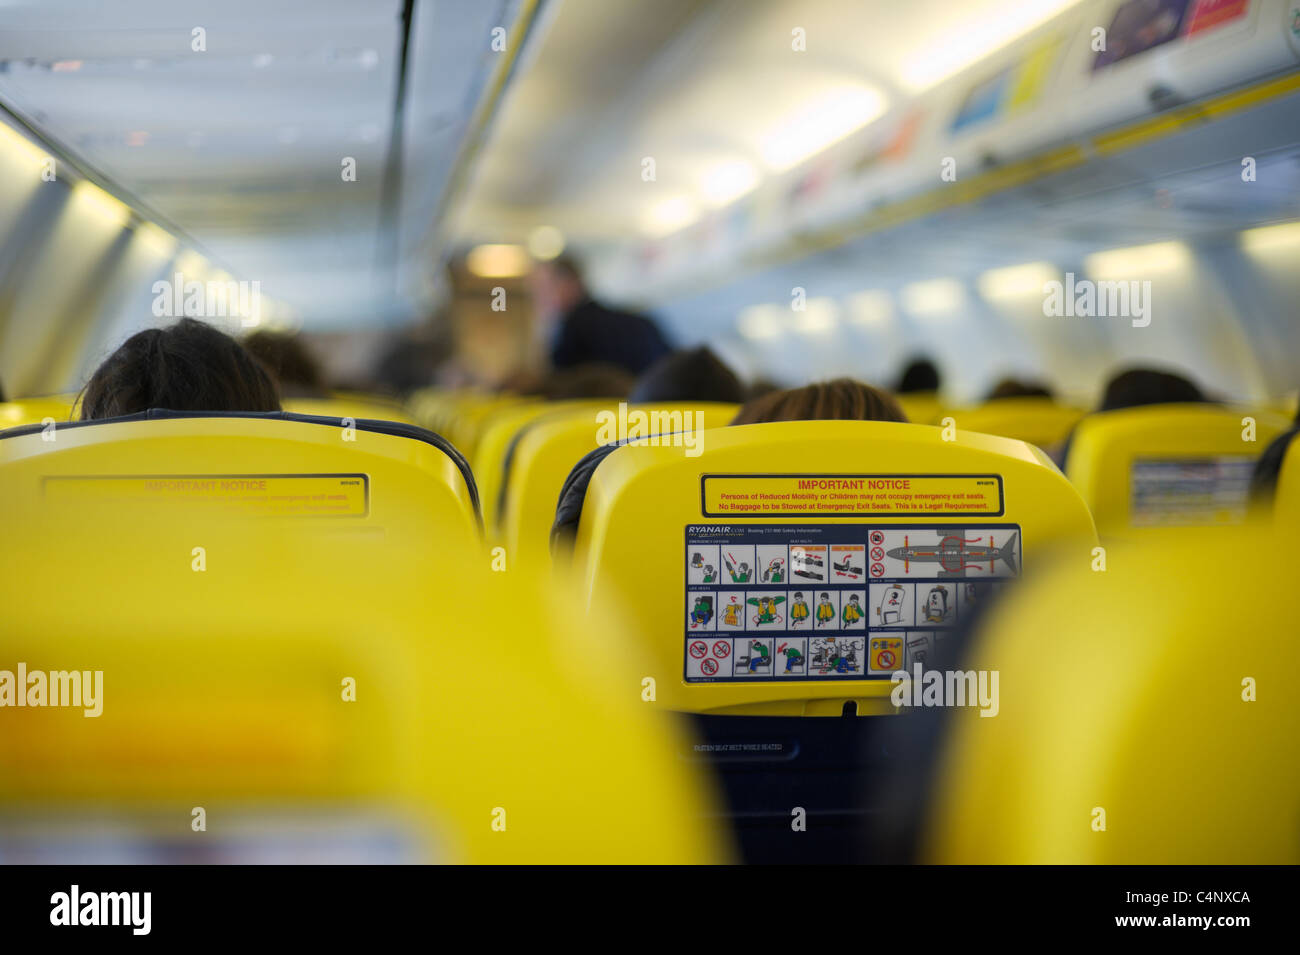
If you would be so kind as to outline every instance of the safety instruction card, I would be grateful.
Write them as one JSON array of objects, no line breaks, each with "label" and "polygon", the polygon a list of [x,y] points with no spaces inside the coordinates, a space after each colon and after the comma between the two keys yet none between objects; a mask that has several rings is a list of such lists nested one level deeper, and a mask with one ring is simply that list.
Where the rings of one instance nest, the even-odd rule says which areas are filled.
[{"label": "safety instruction card", "polygon": [[1018,524],[884,525],[826,524],[689,525],[686,529],[685,554],[684,677],[692,683],[780,680],[888,678],[894,671],[925,660],[941,639],[1006,579],[1021,573],[1021,536]]}]

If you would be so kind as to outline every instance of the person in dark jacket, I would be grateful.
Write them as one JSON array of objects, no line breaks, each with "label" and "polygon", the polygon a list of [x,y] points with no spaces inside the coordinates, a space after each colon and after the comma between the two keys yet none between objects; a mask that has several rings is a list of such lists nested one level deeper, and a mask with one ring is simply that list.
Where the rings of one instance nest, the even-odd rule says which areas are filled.
[{"label": "person in dark jacket", "polygon": [[612,309],[594,300],[587,289],[578,266],[571,258],[561,257],[537,264],[531,277],[530,287],[541,330],[549,339],[551,363],[556,370],[596,362],[617,365],[637,376],[672,349],[653,320],[639,314]]}]

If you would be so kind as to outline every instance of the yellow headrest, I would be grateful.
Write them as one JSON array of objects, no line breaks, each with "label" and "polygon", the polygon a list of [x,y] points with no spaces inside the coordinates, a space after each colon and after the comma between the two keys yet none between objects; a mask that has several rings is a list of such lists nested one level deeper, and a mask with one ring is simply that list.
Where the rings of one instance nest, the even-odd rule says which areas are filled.
[{"label": "yellow headrest", "polygon": [[0,402],[0,430],[18,426],[39,423],[50,417],[57,422],[67,422],[70,418],[75,396],[62,396],[62,395],[23,399],[9,402]]},{"label": "yellow headrest", "polygon": [[918,424],[935,424],[944,412],[944,406],[936,392],[914,392],[894,395],[911,423]]},{"label": "yellow headrest", "polygon": [[[998,672],[998,716],[983,719],[974,708],[954,708],[943,750],[948,755],[936,776],[928,856],[935,862],[994,864],[1294,864],[1300,861],[1300,846],[1295,837],[1295,808],[1300,802],[1300,778],[1290,767],[1300,729],[1300,697],[1293,691],[1300,653],[1286,596],[1294,592],[1294,539],[1252,527],[1200,530],[1195,543],[1164,537],[1110,548],[1107,572],[1097,573],[1078,560],[1035,578],[994,608],[962,671]],[[1246,573],[1224,573],[1224,560],[1249,567]]]},{"label": "yellow headrest", "polygon": [[1084,410],[1060,405],[1050,398],[1036,397],[998,399],[973,408],[947,411],[955,420],[957,428],[1021,440],[1045,448],[1064,440],[1075,425],[1085,414]]},{"label": "yellow headrest", "polygon": [[[424,587],[410,590],[366,591],[372,577],[314,577],[291,563],[259,584],[271,596],[261,628],[228,607],[256,598],[219,549],[240,544],[236,533],[216,540],[206,575],[166,578],[156,566],[119,577],[122,593],[72,620],[8,613],[17,598],[29,603],[78,589],[116,549],[93,550],[24,590],[1,581],[6,609],[0,632],[0,862],[720,862],[722,841],[708,818],[712,800],[679,752],[690,749],[665,714],[643,703],[614,632],[582,633],[561,608],[517,577],[489,574],[480,563],[428,562],[418,568]],[[14,706],[21,666],[26,707]]]},{"label": "yellow headrest", "polygon": [[515,567],[534,569],[549,566],[549,537],[561,489],[572,468],[587,453],[600,445],[642,435],[685,432],[687,441],[694,441],[702,430],[727,426],[740,407],[727,403],[634,404],[605,402],[599,405],[549,414],[529,424],[521,433],[512,453],[506,481],[502,540]]},{"label": "yellow headrest", "polygon": [[415,421],[398,403],[388,401],[380,397],[355,394],[338,394],[330,398],[285,398],[281,404],[285,411],[326,417],[385,420],[414,425]]},{"label": "yellow headrest", "polygon": [[1269,441],[1287,427],[1283,419],[1206,404],[1165,404],[1098,413],[1081,420],[1072,437],[1064,470],[1091,508],[1101,536],[1133,534],[1174,527],[1200,527],[1240,522],[1245,516],[1246,496],[1253,464]]},{"label": "yellow headrest", "polygon": [[939,428],[883,422],[819,421],[750,425],[705,431],[701,455],[689,458],[681,448],[628,445],[611,452],[592,474],[579,524],[572,562],[584,595],[609,599],[624,618],[642,625],[661,701],[682,710],[814,715],[839,714],[846,699],[871,712],[888,712],[889,675],[974,608],[1001,580],[1037,565],[1047,550],[1068,540],[1086,551],[1096,541],[1091,520],[1078,494],[1040,451],[1023,443],[963,431],[950,443]]}]

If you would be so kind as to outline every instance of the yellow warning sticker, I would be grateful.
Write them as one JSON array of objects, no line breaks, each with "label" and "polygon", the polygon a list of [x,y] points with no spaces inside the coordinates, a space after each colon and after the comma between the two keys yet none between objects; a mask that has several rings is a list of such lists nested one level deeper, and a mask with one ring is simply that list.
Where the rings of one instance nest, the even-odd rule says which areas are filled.
[{"label": "yellow warning sticker", "polygon": [[783,474],[779,475],[703,475],[702,480],[702,511],[705,516],[725,517],[756,516],[945,516],[974,515],[995,516],[1003,514],[1002,478],[998,475],[839,474],[833,475]]},{"label": "yellow warning sticker", "polygon": [[310,517],[365,516],[368,511],[368,477],[363,474],[323,474],[319,475],[155,475],[133,476],[52,476],[45,479],[44,492],[46,499],[54,502],[104,505],[134,503],[179,505],[216,514],[258,517],[305,516]]}]

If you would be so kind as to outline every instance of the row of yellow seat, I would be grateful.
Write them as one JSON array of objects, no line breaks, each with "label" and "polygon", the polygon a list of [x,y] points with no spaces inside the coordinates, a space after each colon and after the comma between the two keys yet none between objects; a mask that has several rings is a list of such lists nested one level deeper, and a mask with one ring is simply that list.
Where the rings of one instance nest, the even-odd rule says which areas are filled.
[{"label": "row of yellow seat", "polygon": [[[761,629],[787,615],[796,586],[835,592],[840,622],[852,591],[873,615],[882,580],[1001,585],[1024,575],[1035,580],[1024,614],[999,617],[989,645],[1056,660],[1086,655],[1089,639],[1073,601],[1097,572],[1097,535],[1086,499],[1035,446],[958,429],[950,442],[935,427],[864,422],[798,422],[715,429],[732,409],[707,407],[701,441],[634,442],[587,461],[586,487],[572,515],[571,576],[550,592],[528,572],[493,573],[477,524],[474,477],[454,447],[416,429],[270,415],[208,418],[152,414],[121,421],[21,429],[0,438],[0,498],[7,541],[0,553],[3,660],[24,661],[30,670],[104,669],[108,686],[105,722],[27,709],[0,738],[0,853],[38,858],[48,844],[27,837],[50,812],[83,818],[105,798],[156,852],[227,852],[250,828],[275,829],[283,812],[320,809],[312,834],[327,853],[451,859],[725,858],[726,837],[701,821],[714,797],[674,756],[685,743],[660,710],[766,717],[893,713],[891,674],[935,647],[950,622],[913,616],[910,629],[880,629],[880,618],[831,627],[842,650],[815,667],[814,631],[776,625],[804,669],[777,675],[778,644]],[[1178,654],[1171,627],[1210,655],[1214,563],[1247,552],[1261,569],[1234,587],[1234,606],[1265,595],[1294,561],[1276,536],[1161,540],[1110,561],[1116,582],[1097,591],[1121,617],[1115,631]],[[504,515],[556,511],[528,505],[525,461],[542,462],[543,488],[597,441],[593,405],[544,410],[514,442]],[[183,793],[201,791],[237,829],[209,844],[165,836]],[[1241,658],[1267,679],[1295,661],[1276,619],[1252,608],[1260,651]],[[938,855],[980,856],[963,803],[937,809]],[[994,653],[993,660],[1048,687],[1078,673]],[[1276,702],[1260,711],[1269,746],[1295,721],[1295,707]],[[753,548],[748,577],[720,583],[728,549]],[[725,632],[720,598],[729,591],[746,598],[738,637]],[[960,753],[972,751],[1008,760],[1009,738],[979,735]],[[1137,666],[1145,686],[1160,680],[1161,700],[1183,714],[1173,681]],[[760,547],[784,550],[779,579],[760,580]],[[1300,497],[1300,463],[1288,456],[1278,495]],[[1178,612],[1138,614],[1139,598],[1181,601]],[[717,548],[713,581],[694,562],[695,551]],[[1110,728],[1136,741],[1156,716]],[[982,779],[982,806],[1005,791]],[[1162,762],[1164,791],[1178,779],[1174,764]],[[1125,797],[1144,813],[1151,809],[1137,787]],[[706,615],[691,600],[704,593],[717,598]],[[1016,699],[1042,708],[1056,701],[1030,694]],[[1044,574],[1057,553],[1065,566],[1058,577]],[[1220,732],[1205,743],[1215,754],[1228,744]],[[1033,852],[1028,842],[1009,842],[1011,855]],[[1149,576],[1183,562],[1186,574]],[[1225,713],[1225,730],[1250,717]],[[453,793],[446,778],[475,781]],[[1218,417],[1192,434],[1217,433]]]}]

